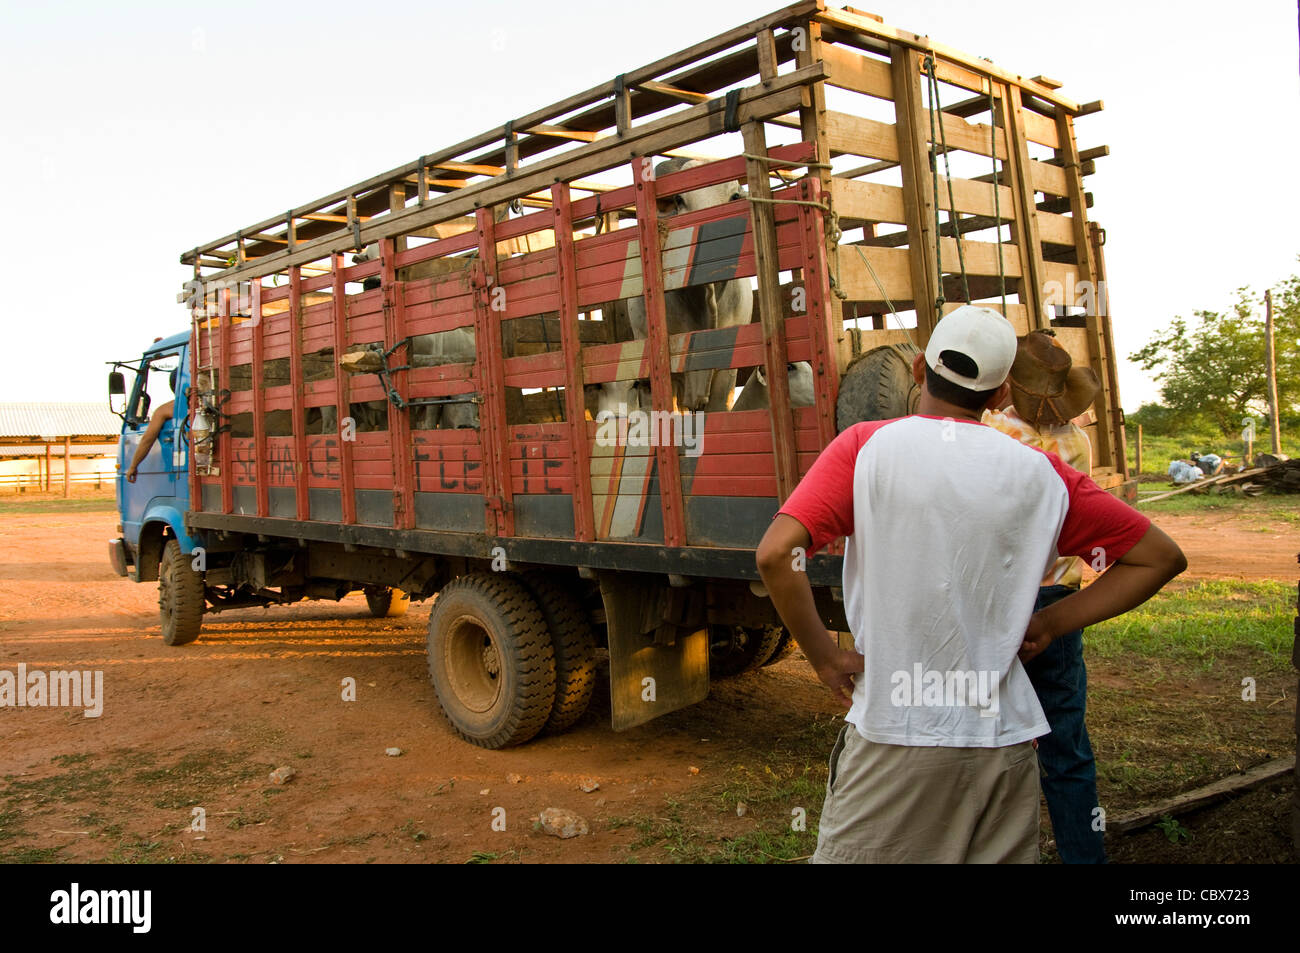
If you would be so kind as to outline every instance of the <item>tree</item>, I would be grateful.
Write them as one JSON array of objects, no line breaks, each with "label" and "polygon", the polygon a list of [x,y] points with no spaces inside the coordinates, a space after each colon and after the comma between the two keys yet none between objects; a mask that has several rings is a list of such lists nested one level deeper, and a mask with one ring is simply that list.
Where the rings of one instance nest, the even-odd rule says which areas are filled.
[{"label": "tree", "polygon": [[[1196,311],[1191,325],[1179,315],[1143,347],[1128,357],[1161,382],[1161,403],[1172,413],[1175,423],[1191,426],[1198,418],[1211,420],[1225,435],[1241,431],[1244,418],[1267,416],[1263,296],[1245,287],[1239,289],[1231,312]],[[1280,418],[1285,421],[1295,411],[1300,392],[1300,275],[1294,275],[1273,289],[1276,360]]]}]

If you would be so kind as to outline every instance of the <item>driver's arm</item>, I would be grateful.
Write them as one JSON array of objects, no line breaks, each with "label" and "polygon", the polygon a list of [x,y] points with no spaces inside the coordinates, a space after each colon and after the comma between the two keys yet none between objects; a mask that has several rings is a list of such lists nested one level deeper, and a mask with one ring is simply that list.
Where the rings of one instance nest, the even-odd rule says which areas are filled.
[{"label": "driver's arm", "polygon": [[156,441],[165,423],[173,418],[174,401],[168,401],[157,408],[152,415],[149,423],[139,441],[128,469],[125,475],[128,482],[134,483],[136,478],[138,466],[145,458]]}]

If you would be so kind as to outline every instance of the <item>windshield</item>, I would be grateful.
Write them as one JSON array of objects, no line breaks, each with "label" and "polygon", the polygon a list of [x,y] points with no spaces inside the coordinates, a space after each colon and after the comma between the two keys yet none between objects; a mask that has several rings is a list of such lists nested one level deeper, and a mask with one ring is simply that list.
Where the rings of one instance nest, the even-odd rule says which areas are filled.
[{"label": "windshield", "polygon": [[172,376],[174,372],[178,373],[179,363],[179,354],[173,353],[154,357],[149,360],[139,378],[131,409],[131,417],[137,421],[143,421],[147,419],[152,410],[173,399]]}]

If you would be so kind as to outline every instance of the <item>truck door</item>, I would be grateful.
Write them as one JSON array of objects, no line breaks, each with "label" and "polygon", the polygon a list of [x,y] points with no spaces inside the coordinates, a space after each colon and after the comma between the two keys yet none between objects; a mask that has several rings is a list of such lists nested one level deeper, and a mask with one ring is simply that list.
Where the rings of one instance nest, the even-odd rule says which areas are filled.
[{"label": "truck door", "polygon": [[[173,498],[187,494],[188,448],[182,434],[185,413],[184,386],[185,382],[184,347],[171,351],[147,355],[132,391],[119,447],[119,466],[118,485],[124,537],[133,546],[138,543],[143,516],[150,503],[159,498]],[[156,441],[138,467],[135,484],[127,483],[125,476],[140,440],[154,414],[174,400],[172,418],[164,424]]]}]

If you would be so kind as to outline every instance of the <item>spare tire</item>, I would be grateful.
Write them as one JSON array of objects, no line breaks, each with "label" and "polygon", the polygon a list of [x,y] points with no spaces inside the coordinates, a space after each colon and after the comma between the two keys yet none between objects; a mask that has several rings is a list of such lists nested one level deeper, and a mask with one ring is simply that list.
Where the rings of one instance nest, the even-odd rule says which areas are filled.
[{"label": "spare tire", "polygon": [[837,404],[836,424],[838,433],[861,421],[893,419],[915,413],[921,390],[912,378],[912,362],[919,349],[908,341],[897,344],[878,347],[860,356],[849,365],[841,379]]}]

